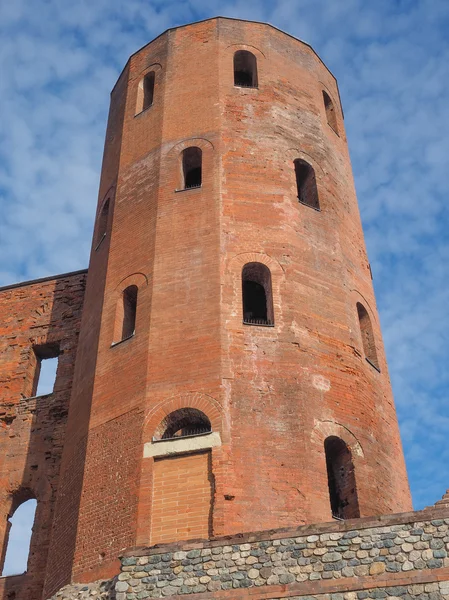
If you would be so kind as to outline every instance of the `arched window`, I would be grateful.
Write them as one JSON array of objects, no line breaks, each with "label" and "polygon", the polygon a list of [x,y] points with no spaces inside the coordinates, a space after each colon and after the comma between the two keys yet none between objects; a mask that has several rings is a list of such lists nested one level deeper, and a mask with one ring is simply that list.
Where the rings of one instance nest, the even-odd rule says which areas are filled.
[{"label": "arched window", "polygon": [[144,76],[139,83],[137,95],[136,114],[141,112],[152,106],[154,97],[155,76],[155,72],[151,71]]},{"label": "arched window", "polygon": [[323,89],[323,98],[327,121],[333,130],[338,134],[338,130],[337,123],[335,108],[333,103],[329,95]]},{"label": "arched window", "polygon": [[317,210],[320,209],[315,172],[312,166],[302,159],[296,159],[294,162],[298,198],[300,202]]},{"label": "arched window", "polygon": [[169,439],[200,435],[211,432],[211,424],[209,418],[200,410],[193,408],[181,408],[169,414],[164,420],[159,429],[159,435],[160,439]]},{"label": "arched window", "polygon": [[106,236],[108,223],[109,212],[110,202],[109,197],[104,204],[101,210],[98,220],[97,233],[96,242],[97,244],[96,249],[98,248],[103,240]]},{"label": "arched window", "polygon": [[201,187],[202,181],[202,150],[197,147],[190,147],[183,150],[182,157],[183,187],[186,189]]},{"label": "arched window", "polygon": [[254,54],[245,50],[240,50],[234,53],[234,85],[240,87],[251,87],[255,88],[258,86],[257,67],[257,60]]},{"label": "arched window", "polygon": [[253,262],[245,265],[242,271],[242,289],[243,311],[243,324],[262,325],[274,325],[274,321],[271,280],[271,273],[267,266],[261,263]]},{"label": "arched window", "polygon": [[357,303],[357,310],[361,334],[364,353],[367,360],[378,370],[380,370],[377,355],[373,331],[371,321],[367,311],[361,303]]},{"label": "arched window", "polygon": [[8,519],[7,528],[2,556],[5,556],[1,575],[5,576],[21,574],[27,571],[27,565],[29,556],[32,533],[36,510],[37,502],[32,493],[28,490],[22,490],[13,497],[10,515]]},{"label": "arched window", "polygon": [[360,516],[354,470],[352,459],[351,451],[343,440],[335,436],[329,436],[324,443],[328,480],[329,492],[332,515],[337,518],[342,519],[359,518]]}]

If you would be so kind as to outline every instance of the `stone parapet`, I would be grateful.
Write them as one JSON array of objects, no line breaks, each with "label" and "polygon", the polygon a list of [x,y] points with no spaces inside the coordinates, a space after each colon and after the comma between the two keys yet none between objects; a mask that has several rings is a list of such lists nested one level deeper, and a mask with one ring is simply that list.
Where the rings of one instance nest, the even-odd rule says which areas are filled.
[{"label": "stone parapet", "polygon": [[[264,598],[316,596],[354,592],[354,598],[398,596],[397,588],[404,588],[403,594],[410,596],[408,586],[421,586],[423,595],[427,584],[431,594],[440,594],[439,582],[449,580],[449,519],[439,510],[391,515],[383,518],[363,519],[301,527],[294,529],[245,535],[225,539],[150,548],[131,549],[122,558],[122,568],[116,584],[117,600],[124,600],[191,595],[195,598],[239,598],[249,597]],[[376,589],[382,596],[370,596],[370,589]],[[392,594],[384,589],[388,586],[396,589]]]}]

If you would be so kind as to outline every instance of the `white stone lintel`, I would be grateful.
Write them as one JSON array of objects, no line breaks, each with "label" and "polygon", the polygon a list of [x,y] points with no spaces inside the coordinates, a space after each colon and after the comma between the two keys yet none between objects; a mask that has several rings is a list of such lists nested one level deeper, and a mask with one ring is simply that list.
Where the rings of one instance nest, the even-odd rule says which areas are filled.
[{"label": "white stone lintel", "polygon": [[220,434],[217,432],[212,432],[209,434],[177,439],[163,440],[155,442],[148,442],[144,444],[143,458],[166,456],[217,447],[222,445]]}]

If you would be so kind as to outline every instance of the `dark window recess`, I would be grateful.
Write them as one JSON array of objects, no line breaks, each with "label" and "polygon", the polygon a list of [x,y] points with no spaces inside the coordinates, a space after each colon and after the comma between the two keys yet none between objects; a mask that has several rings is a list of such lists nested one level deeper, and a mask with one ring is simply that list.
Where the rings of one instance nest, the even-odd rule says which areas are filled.
[{"label": "dark window recess", "polygon": [[257,60],[254,54],[245,50],[240,50],[234,53],[234,85],[240,87],[248,87],[255,88],[258,86],[257,67]]},{"label": "dark window recess", "polygon": [[325,108],[326,116],[328,123],[334,131],[338,134],[337,119],[334,105],[329,95],[323,90],[323,100]]},{"label": "dark window recess", "polygon": [[274,325],[272,298],[271,281],[271,273],[266,265],[259,263],[249,263],[244,266],[242,273],[242,292],[243,314],[243,321],[245,324],[258,325]]},{"label": "dark window recess", "polygon": [[154,97],[155,77],[155,73],[156,72],[152,71],[148,73],[140,80],[137,91],[136,114],[138,114],[150,107],[153,103]]},{"label": "dark window recess", "polygon": [[317,210],[320,209],[315,172],[312,166],[302,159],[296,159],[294,162],[298,198],[300,202]]},{"label": "dark window recess", "polygon": [[104,238],[106,236],[107,230],[109,213],[110,201],[111,200],[107,199],[102,208],[99,217],[98,222],[97,237],[96,241],[98,246]]},{"label": "dark window recess", "polygon": [[150,107],[153,103],[154,95],[155,75],[154,70],[146,75],[143,80],[143,105],[142,110],[145,110]]},{"label": "dark window recess", "polygon": [[338,519],[348,519],[360,517],[354,469],[351,452],[345,442],[341,439],[335,436],[331,436],[326,439],[324,443],[328,479],[329,493],[332,515]]},{"label": "dark window recess", "polygon": [[191,408],[183,408],[170,413],[166,418],[163,424],[163,432],[160,439],[168,439],[179,438],[189,436],[200,435],[211,432],[211,423],[207,416],[202,412],[197,409]]},{"label": "dark window recess", "polygon": [[202,150],[197,147],[189,147],[184,150],[182,156],[182,164],[184,189],[188,189],[192,188],[201,187],[202,183]]},{"label": "dark window recess", "polygon": [[137,286],[133,285],[126,288],[123,293],[123,317],[122,336],[122,340],[131,337],[135,332],[136,319],[137,301],[138,290]]},{"label": "dark window recess", "polygon": [[374,335],[370,318],[365,308],[361,303],[357,303],[357,310],[361,334],[363,347],[366,359],[378,370],[380,370],[379,365],[375,343]]}]

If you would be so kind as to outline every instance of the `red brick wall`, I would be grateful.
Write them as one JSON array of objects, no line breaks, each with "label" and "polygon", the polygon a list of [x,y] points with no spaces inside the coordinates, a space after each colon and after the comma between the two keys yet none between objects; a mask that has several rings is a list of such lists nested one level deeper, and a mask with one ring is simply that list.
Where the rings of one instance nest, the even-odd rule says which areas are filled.
[{"label": "red brick wall", "polygon": [[211,535],[210,526],[210,521],[212,506],[212,481],[210,452],[203,452],[156,460],[154,465],[153,494],[151,521],[151,544],[164,543],[199,538],[207,538]]},{"label": "red brick wall", "polygon": [[[6,522],[12,508],[12,497],[22,490],[29,490],[38,500],[27,571],[26,575],[0,578],[0,598],[5,600],[15,594],[16,599],[40,600],[47,563],[47,556],[54,511],[55,496],[59,481],[60,465],[65,433],[86,278],[85,271],[0,289],[0,385],[1,391],[0,424],[0,544],[6,549]],[[59,344],[60,354],[54,392],[44,396],[30,398],[36,366],[33,344]]]},{"label": "red brick wall", "polygon": [[[223,446],[212,451],[212,470],[215,480],[211,529],[215,536],[327,520],[331,518],[323,440],[330,435],[340,436],[352,451],[361,516],[410,509],[410,496],[355,193],[336,81],[309,47],[267,25],[223,19],[215,19],[169,31],[132,56],[113,91],[99,198],[99,210],[109,190],[113,190],[107,236],[99,249],[92,251],[63,465],[64,485],[60,486],[51,556],[53,577],[46,590],[51,592],[71,578],[102,576],[114,569],[113,550],[134,541],[149,543],[154,460],[140,461],[140,485],[136,493],[135,468],[144,443],[150,442],[158,423],[178,400],[204,411],[222,435]],[[241,270],[247,262],[261,262],[271,270],[275,328],[242,326]],[[110,444],[110,428],[136,411],[143,420],[133,420],[133,443],[120,445],[120,461],[129,461],[129,470],[120,470],[120,503],[109,503],[108,529],[91,508],[98,500],[97,475],[116,468],[117,454],[90,451]],[[135,336],[112,347],[118,297],[129,284],[139,287]],[[299,204],[293,162],[298,157],[310,162],[315,171],[321,211]],[[181,153],[189,145],[202,148],[203,180],[200,189],[180,191]],[[240,48],[252,51],[258,60],[258,90],[233,86],[233,53]],[[365,305],[372,323],[381,373],[364,360],[356,303]],[[152,68],[156,72],[153,107],[135,115],[139,81]],[[322,89],[333,99],[339,135],[327,124]],[[89,537],[112,552],[82,559]],[[121,521],[121,508],[127,503],[131,517]],[[60,555],[59,541],[66,543],[67,551]],[[79,514],[75,527],[70,519]]]}]

